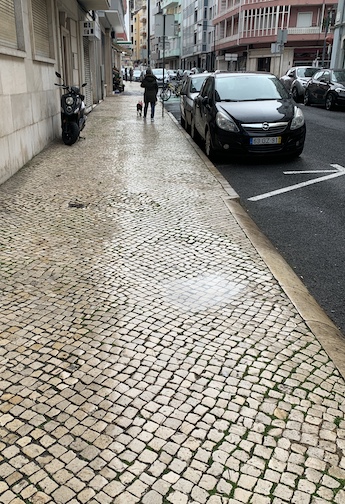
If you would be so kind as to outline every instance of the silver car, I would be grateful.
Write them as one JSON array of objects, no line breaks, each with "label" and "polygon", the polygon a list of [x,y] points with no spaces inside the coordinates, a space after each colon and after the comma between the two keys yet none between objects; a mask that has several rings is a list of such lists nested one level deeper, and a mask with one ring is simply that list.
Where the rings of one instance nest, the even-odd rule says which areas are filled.
[{"label": "silver car", "polygon": [[195,98],[198,94],[204,81],[211,73],[202,73],[186,75],[183,79],[183,84],[180,96],[181,125],[188,131],[190,131],[191,124],[192,122],[193,104]]},{"label": "silver car", "polygon": [[[153,68],[152,71],[153,75],[156,77],[158,86],[161,87],[163,86],[163,68]],[[166,85],[169,81],[169,76],[166,70],[164,70],[164,82]]]},{"label": "silver car", "polygon": [[280,80],[291,93],[293,98],[297,102],[302,102],[304,98],[305,89],[308,83],[311,78],[316,72],[320,70],[320,67],[305,66],[291,67],[280,79]]}]

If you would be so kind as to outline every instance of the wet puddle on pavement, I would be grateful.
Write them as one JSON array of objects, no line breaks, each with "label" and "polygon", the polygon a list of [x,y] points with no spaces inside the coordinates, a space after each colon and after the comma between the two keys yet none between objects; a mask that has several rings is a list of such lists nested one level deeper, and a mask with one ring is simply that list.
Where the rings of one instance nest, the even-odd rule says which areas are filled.
[{"label": "wet puddle on pavement", "polygon": [[164,283],[165,294],[164,296],[166,300],[183,309],[189,311],[196,311],[205,310],[214,307],[230,303],[242,290],[246,288],[246,284],[232,281],[225,277],[217,274],[208,274],[204,275],[200,275],[194,278],[184,279],[178,279],[170,282]]}]

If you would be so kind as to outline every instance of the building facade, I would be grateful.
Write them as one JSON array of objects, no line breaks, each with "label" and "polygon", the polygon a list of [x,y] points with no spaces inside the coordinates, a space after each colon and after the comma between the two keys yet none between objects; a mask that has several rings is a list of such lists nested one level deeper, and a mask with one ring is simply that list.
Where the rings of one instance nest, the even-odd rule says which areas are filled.
[{"label": "building facade", "polygon": [[[112,71],[114,52],[112,35],[114,19],[123,17],[124,9],[122,1],[114,6],[112,0],[13,0],[0,0],[0,103],[2,114],[7,119],[0,122],[0,183],[4,182],[23,166],[55,138],[61,134],[60,117],[60,89],[54,85],[56,81],[55,70],[62,75],[66,83],[78,85],[87,82],[84,92],[87,111],[91,111],[95,104],[112,92]],[[117,24],[117,30],[123,34],[124,28]],[[97,13],[102,10],[110,15]]]},{"label": "building facade", "polygon": [[182,7],[182,23],[181,58],[182,68],[189,70],[193,68],[200,68],[204,70],[216,70],[216,54],[215,50],[216,32],[216,27],[214,23],[214,19],[216,15],[216,3],[212,0],[198,0],[194,3],[187,0],[183,0]]},{"label": "building facade", "polygon": [[334,26],[334,32],[332,37],[333,41],[333,47],[331,59],[331,68],[345,68],[345,0],[339,0],[337,13],[336,14]]},{"label": "building facade", "polygon": [[179,0],[163,0],[158,6],[156,13],[165,16],[166,30],[166,35],[163,45],[163,37],[156,34],[154,43],[156,58],[156,66],[162,67],[164,62],[164,67],[171,69],[176,69],[181,68],[181,18],[182,20],[181,4]]},{"label": "building facade", "polygon": [[[299,0],[243,0],[217,0],[216,14],[213,21],[216,26],[217,39],[216,44],[218,68],[222,70],[241,70],[270,71],[278,75],[284,73],[290,66],[299,65],[329,65],[330,45],[326,39],[330,28],[331,13],[336,11],[337,0],[328,6],[324,0],[309,0],[303,3]],[[282,45],[280,38],[282,32],[286,35]]]},{"label": "building facade", "polygon": [[132,55],[134,64],[139,67],[143,65],[147,65],[148,38],[147,29],[147,8],[144,4],[140,9],[133,13],[132,22],[132,31],[133,35],[132,40]]}]

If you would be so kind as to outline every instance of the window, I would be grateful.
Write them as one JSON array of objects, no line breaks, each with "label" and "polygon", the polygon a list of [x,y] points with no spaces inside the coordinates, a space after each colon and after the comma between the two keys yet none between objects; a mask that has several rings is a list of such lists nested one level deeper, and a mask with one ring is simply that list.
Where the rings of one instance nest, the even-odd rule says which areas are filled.
[{"label": "window", "polygon": [[14,0],[0,0],[0,43],[10,47],[17,48],[17,44],[16,25],[15,19]]},{"label": "window", "polygon": [[299,28],[308,28],[312,26],[312,13],[310,12],[299,12],[297,15],[297,25],[295,25]]},{"label": "window", "polygon": [[7,47],[7,48],[24,50],[24,41],[22,19],[21,0],[0,0],[0,46]]},{"label": "window", "polygon": [[51,31],[51,26],[49,13],[47,5],[47,0],[32,0],[32,22],[33,28],[34,48],[34,52],[35,56],[47,58],[52,58],[51,43],[50,33]]}]

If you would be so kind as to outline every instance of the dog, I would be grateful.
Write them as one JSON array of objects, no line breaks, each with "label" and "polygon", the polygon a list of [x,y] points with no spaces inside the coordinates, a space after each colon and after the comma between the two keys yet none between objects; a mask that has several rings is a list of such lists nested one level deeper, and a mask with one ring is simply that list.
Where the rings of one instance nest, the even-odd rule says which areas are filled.
[{"label": "dog", "polygon": [[142,115],[143,103],[144,102],[140,101],[137,104],[137,116],[141,116]]}]

